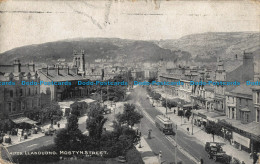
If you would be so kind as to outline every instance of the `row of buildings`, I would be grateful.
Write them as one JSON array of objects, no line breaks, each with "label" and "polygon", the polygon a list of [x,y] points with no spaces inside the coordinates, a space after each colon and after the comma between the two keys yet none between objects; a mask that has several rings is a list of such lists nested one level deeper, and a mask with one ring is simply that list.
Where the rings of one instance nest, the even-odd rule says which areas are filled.
[{"label": "row of buildings", "polygon": [[[122,67],[116,67],[108,69],[104,68],[86,68],[85,63],[86,63],[84,51],[83,50],[79,52],[75,51],[73,53],[73,61],[70,63],[66,63],[65,60],[58,60],[57,63],[51,66],[48,65],[37,68],[33,62],[26,64],[22,64],[18,58],[11,65],[0,65],[0,116],[1,120],[7,119],[16,119],[30,116],[31,114],[39,112],[45,104],[51,104],[52,101],[62,101],[66,99],[78,98],[90,95],[90,86],[79,86],[77,81],[102,80],[108,80],[119,74],[126,72],[129,69]],[[33,81],[33,85],[23,85],[22,82],[29,83]],[[44,82],[46,84],[39,85],[40,82]],[[34,84],[38,83],[38,85]]]},{"label": "row of buildings", "polygon": [[[260,151],[260,83],[253,85],[248,85],[247,81],[256,82],[260,82],[260,54],[259,50],[253,53],[248,53],[244,52],[243,60],[241,65],[234,65],[232,69],[229,70],[225,69],[231,66],[229,65],[225,65],[225,61],[219,59],[215,70],[201,67],[175,68],[170,70],[162,69],[158,76],[160,81],[182,81],[185,85],[175,86],[167,86],[166,92],[172,95],[182,99],[189,103],[184,106],[187,107],[192,107],[196,104],[200,106],[200,110],[193,110],[194,117],[206,124],[213,122],[219,123],[222,127],[223,137],[229,140],[240,149],[251,153],[254,149]],[[228,82],[232,82],[233,85],[190,85],[192,80],[197,82],[201,81]]]}]

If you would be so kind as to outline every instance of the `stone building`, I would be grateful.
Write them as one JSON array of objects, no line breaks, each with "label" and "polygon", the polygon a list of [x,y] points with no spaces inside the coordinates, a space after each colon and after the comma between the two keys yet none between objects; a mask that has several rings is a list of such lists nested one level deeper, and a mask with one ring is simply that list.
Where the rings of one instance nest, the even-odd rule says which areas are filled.
[{"label": "stone building", "polygon": [[[13,65],[0,65],[0,81],[2,85],[0,86],[0,116],[3,118],[15,118],[24,116],[28,116],[31,113],[37,112],[40,108],[41,104],[40,95],[40,85],[23,85],[23,82],[39,82],[40,80],[38,74],[35,70],[35,66],[32,62],[23,66],[18,59],[14,61]],[[3,84],[8,84],[4,86]]]},{"label": "stone building", "polygon": [[40,92],[44,94],[50,94],[51,98],[49,99],[52,101],[61,101],[66,99],[73,98],[82,97],[88,95],[88,86],[84,86],[78,85],[78,81],[89,81],[80,74],[78,72],[78,68],[76,67],[70,68],[69,66],[63,67],[57,66],[59,67],[51,67],[47,66],[46,68],[41,68],[43,69],[39,70],[39,74],[40,78],[43,83],[40,88]]}]

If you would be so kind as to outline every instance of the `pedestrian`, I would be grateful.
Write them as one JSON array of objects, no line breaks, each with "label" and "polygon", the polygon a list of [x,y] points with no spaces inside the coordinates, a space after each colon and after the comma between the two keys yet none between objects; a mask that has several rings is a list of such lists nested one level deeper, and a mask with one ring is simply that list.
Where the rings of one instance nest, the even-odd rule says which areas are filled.
[{"label": "pedestrian", "polygon": [[256,152],[254,152],[253,155],[253,164],[257,164],[256,163],[258,159],[258,156]]},{"label": "pedestrian", "polygon": [[59,128],[60,128],[60,124],[59,121],[57,125],[58,127]]},{"label": "pedestrian", "polygon": [[202,158],[200,160],[200,164],[204,164],[204,162]]}]

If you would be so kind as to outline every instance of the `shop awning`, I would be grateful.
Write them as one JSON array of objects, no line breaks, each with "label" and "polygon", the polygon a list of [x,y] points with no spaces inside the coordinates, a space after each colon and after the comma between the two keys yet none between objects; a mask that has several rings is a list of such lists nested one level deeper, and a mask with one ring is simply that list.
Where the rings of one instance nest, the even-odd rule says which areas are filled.
[{"label": "shop awning", "polygon": [[227,123],[235,128],[239,129],[255,136],[254,138],[259,141],[260,141],[260,123],[254,122],[253,122],[246,124],[242,124],[240,120],[238,120],[230,119],[226,117],[227,118],[223,119],[219,120],[223,123]]},{"label": "shop awning", "polygon": [[183,108],[190,108],[194,105],[190,104],[185,104],[187,105],[183,105]]},{"label": "shop awning", "polygon": [[39,122],[37,122],[32,120],[26,117],[18,117],[20,118],[12,119],[12,120],[14,123],[19,124],[24,122],[30,124],[35,124]]}]

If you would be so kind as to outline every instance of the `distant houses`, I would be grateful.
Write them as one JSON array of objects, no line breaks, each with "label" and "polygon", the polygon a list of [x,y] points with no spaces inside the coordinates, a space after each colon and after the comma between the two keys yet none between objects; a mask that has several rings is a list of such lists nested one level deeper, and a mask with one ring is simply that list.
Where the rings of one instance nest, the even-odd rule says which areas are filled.
[{"label": "distant houses", "polygon": [[[251,86],[246,84],[246,81],[256,81],[260,82],[260,64],[259,51],[252,53],[248,53],[244,52],[243,61],[241,65],[238,65],[230,71],[226,70],[224,60],[218,59],[215,72],[210,71],[208,68],[202,69],[199,67],[195,68],[189,67],[177,67],[170,69],[163,68],[159,73],[159,81],[180,81],[184,82],[184,85],[174,86],[167,86],[166,92],[172,95],[182,99],[193,106],[198,105],[200,106],[200,110],[194,111],[198,118],[205,122],[205,124],[210,124],[212,121],[220,123],[222,127],[223,136],[232,139],[232,144],[236,145],[239,149],[251,152],[254,150],[260,150],[260,122],[259,124],[260,116],[260,85]],[[220,82],[235,82],[240,85],[190,85],[191,81],[203,81],[205,82],[209,81]]]}]

